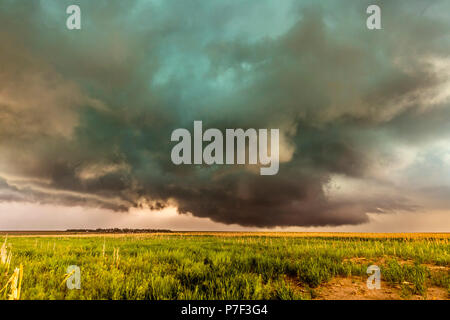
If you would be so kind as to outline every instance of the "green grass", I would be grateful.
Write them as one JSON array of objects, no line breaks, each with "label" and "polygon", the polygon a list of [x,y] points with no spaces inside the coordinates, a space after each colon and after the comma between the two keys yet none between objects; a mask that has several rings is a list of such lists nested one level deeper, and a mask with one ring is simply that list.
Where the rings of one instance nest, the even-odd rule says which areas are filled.
[{"label": "green grass", "polygon": [[[412,294],[426,295],[426,287],[433,285],[450,290],[449,282],[450,246],[447,239],[393,239],[325,237],[228,236],[167,234],[162,236],[68,237],[8,237],[8,244],[13,254],[9,273],[0,263],[0,289],[4,287],[14,268],[22,264],[24,269],[21,299],[309,299],[315,296],[315,288],[337,276],[366,276],[367,265],[378,264],[381,268],[382,279],[393,285],[401,285],[405,297]],[[78,265],[81,269],[82,290],[68,290],[63,282],[69,265]],[[118,264],[113,262],[113,250],[120,247],[120,260]],[[432,270],[428,266],[443,266],[438,273]],[[102,251],[105,242],[105,257]]]}]

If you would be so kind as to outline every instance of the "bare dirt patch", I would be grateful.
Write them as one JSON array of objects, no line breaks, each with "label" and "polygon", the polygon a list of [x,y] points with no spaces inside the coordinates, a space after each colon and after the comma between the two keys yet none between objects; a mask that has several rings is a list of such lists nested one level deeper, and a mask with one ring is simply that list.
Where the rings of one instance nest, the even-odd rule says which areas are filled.
[{"label": "bare dirt patch", "polygon": [[383,280],[381,283],[381,288],[372,290],[367,288],[366,279],[355,277],[345,278],[341,277],[337,277],[316,289],[316,295],[315,299],[320,300],[399,300],[403,299],[420,300],[449,300],[448,291],[442,288],[434,287],[429,287],[425,296],[416,295],[406,296],[408,297],[402,296],[402,291],[400,286],[392,286]]}]

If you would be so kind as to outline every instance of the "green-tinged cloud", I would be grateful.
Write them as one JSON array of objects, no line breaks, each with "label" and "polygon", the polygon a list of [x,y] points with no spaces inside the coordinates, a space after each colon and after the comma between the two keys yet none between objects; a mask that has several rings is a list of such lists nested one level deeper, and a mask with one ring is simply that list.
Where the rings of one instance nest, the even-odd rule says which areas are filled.
[{"label": "green-tinged cloud", "polygon": [[[359,224],[367,221],[367,212],[385,213],[433,208],[432,204],[417,198],[408,180],[416,168],[414,160],[406,159],[404,149],[416,150],[442,140],[449,141],[450,54],[450,6],[444,0],[427,5],[420,1],[375,1],[382,9],[382,30],[367,30],[366,9],[373,1],[279,1],[271,0],[201,1],[195,0],[173,1],[16,1],[0,0],[0,177],[0,201],[26,201],[102,207],[123,212],[133,207],[161,208],[174,204],[182,214],[187,212],[216,221],[251,226],[297,226]],[[178,128],[192,129],[194,120],[202,120],[204,128],[280,128],[280,172],[274,176],[262,176],[246,166],[175,166],[171,160],[171,132]],[[81,7],[82,30],[67,30],[65,8],[74,2]],[[448,176],[433,180],[439,198],[448,185]],[[352,188],[354,180],[364,187]]]}]

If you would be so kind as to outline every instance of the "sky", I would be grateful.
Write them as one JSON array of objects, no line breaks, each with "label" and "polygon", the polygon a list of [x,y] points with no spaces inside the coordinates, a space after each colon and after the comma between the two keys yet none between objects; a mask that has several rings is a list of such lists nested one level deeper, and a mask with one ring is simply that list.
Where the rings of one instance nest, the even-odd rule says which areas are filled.
[{"label": "sky", "polygon": [[[23,230],[118,227],[200,230],[358,231],[389,232],[450,231],[450,3],[446,1],[405,1],[201,0],[131,1],[107,0],[64,0],[22,1],[0,0],[0,226],[0,230]],[[174,165],[171,160],[171,133],[178,128],[192,129],[195,120],[202,120],[204,128],[278,128],[280,132],[280,165],[278,175],[262,176],[250,165]],[[376,3],[381,9],[382,30],[370,30],[366,27],[367,7]],[[82,30],[68,30],[66,8],[73,4],[81,6]]]}]

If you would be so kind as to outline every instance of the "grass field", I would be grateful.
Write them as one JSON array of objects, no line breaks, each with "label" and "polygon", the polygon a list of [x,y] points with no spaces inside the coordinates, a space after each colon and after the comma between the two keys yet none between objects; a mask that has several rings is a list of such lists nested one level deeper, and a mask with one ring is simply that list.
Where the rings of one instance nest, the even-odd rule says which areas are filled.
[{"label": "grass field", "polygon": [[[448,299],[450,291],[450,234],[363,234],[329,233],[187,233],[120,235],[68,235],[54,233],[50,235],[9,235],[5,241],[5,235],[0,236],[3,246],[0,263],[0,299],[16,298],[21,299]],[[370,290],[366,288],[367,267],[374,264],[381,268],[382,290]],[[72,264],[81,268],[81,290],[70,290],[66,287],[67,269]]]}]

